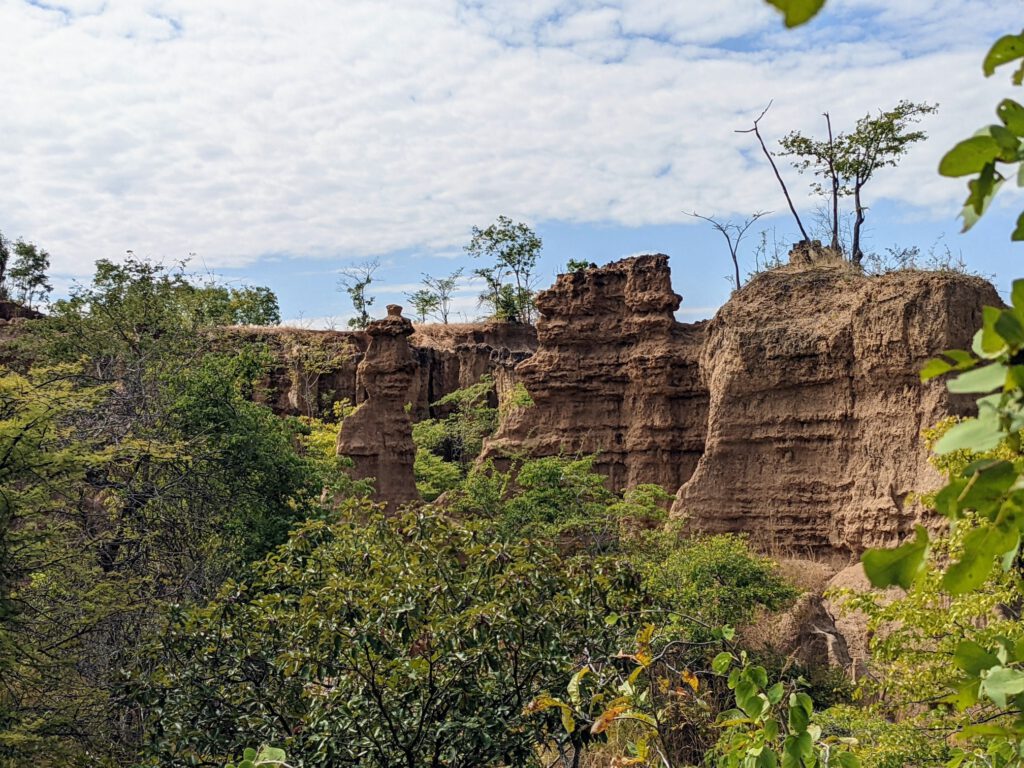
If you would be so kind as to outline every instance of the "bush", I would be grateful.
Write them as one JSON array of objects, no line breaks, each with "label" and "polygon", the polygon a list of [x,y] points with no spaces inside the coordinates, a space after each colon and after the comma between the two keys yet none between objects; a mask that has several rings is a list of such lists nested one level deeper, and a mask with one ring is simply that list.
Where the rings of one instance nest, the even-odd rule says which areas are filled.
[{"label": "bush", "polygon": [[[627,619],[648,605],[637,573],[623,564],[565,562],[541,545],[494,540],[487,529],[421,513],[398,520],[377,515],[364,502],[345,510],[350,517],[370,516],[367,524],[312,522],[299,529],[279,551],[257,566],[252,581],[228,583],[210,606],[182,613],[153,653],[154,665],[136,678],[138,699],[150,713],[150,757],[161,766],[223,763],[251,743],[271,743],[285,748],[293,765],[475,766],[532,764],[539,725],[523,717],[523,708],[541,689],[564,689],[575,659],[585,652],[613,653],[630,627]],[[613,612],[620,620],[605,622]]]},{"label": "bush", "polygon": [[848,706],[834,706],[820,714],[817,721],[821,727],[823,736],[832,736],[843,739],[857,739],[852,751],[859,759],[863,768],[903,768],[907,766],[923,767],[945,765],[950,756],[949,750],[942,738],[931,731],[919,728],[909,723],[891,722],[869,710]]},{"label": "bush", "polygon": [[682,616],[678,620],[688,627],[688,631],[705,634],[711,629],[724,625],[733,626],[749,622],[759,607],[776,611],[797,597],[797,590],[783,581],[771,560],[751,552],[744,537],[730,534],[681,539],[672,531],[657,531],[646,534],[631,547],[632,559],[644,574],[648,588],[663,599]]}]

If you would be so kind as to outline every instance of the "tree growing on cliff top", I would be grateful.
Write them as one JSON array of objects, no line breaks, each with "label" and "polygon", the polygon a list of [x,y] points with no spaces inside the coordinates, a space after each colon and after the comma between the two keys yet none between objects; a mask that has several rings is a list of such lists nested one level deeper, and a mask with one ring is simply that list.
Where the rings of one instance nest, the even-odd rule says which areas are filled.
[{"label": "tree growing on cliff top", "polygon": [[733,283],[734,290],[738,290],[742,284],[738,260],[738,252],[742,241],[750,227],[759,219],[770,214],[765,211],[759,211],[744,219],[742,223],[736,223],[731,220],[721,221],[712,216],[705,216],[694,211],[687,215],[707,221],[725,238],[734,269]]},{"label": "tree growing on cliff top", "polygon": [[356,314],[348,320],[348,325],[353,328],[360,329],[366,328],[370,321],[369,309],[374,302],[374,297],[367,295],[367,289],[372,282],[373,276],[380,266],[379,260],[373,258],[339,270],[338,290],[348,294]]},{"label": "tree growing on cliff top", "polygon": [[840,198],[853,197],[854,217],[849,260],[859,267],[864,255],[861,246],[861,233],[867,209],[863,199],[863,188],[880,168],[894,167],[912,145],[925,139],[927,135],[924,131],[913,129],[922,117],[937,111],[937,105],[902,100],[891,109],[882,111],[875,116],[868,114],[858,120],[851,132],[834,134],[829,113],[824,113],[828,135],[821,139],[806,136],[798,131],[792,131],[780,140],[781,155],[791,157],[794,167],[801,173],[810,172],[814,178],[811,183],[813,193],[828,198],[831,208],[831,248],[841,251],[839,217]]},{"label": "tree growing on cliff top", "polygon": [[414,292],[406,294],[421,322],[425,322],[428,316],[433,316],[444,324],[448,324],[451,307],[452,296],[463,272],[463,268],[459,268],[446,277],[434,277],[424,272],[421,283],[422,287]]},{"label": "tree growing on cliff top", "polygon": [[49,253],[32,243],[19,238],[13,245],[0,231],[0,298],[15,300],[30,307],[38,299],[42,299],[53,290],[47,275],[50,265]]},{"label": "tree growing on cliff top", "polygon": [[496,318],[513,322],[532,323],[534,315],[533,301],[535,278],[533,272],[542,247],[542,241],[526,223],[514,222],[502,214],[496,222],[483,230],[473,226],[473,237],[465,249],[473,258],[488,257],[494,259],[493,266],[476,269],[473,274],[485,281],[486,288],[480,297],[481,304],[489,307]]}]

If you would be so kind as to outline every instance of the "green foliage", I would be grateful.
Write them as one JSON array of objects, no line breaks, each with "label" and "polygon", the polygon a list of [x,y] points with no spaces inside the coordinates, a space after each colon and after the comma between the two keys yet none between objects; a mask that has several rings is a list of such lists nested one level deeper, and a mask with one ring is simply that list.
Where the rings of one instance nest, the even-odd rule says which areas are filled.
[{"label": "green foliage", "polygon": [[828,125],[828,137],[823,139],[810,138],[794,130],[781,140],[782,155],[794,157],[793,165],[801,172],[810,172],[813,176],[827,182],[812,181],[812,191],[830,199],[834,215],[832,221],[832,247],[840,247],[838,210],[840,197],[852,197],[854,202],[854,220],[850,257],[852,263],[859,265],[863,259],[860,232],[865,218],[866,206],[863,200],[863,188],[879,169],[894,166],[913,144],[924,140],[927,136],[923,131],[910,129],[924,116],[936,112],[937,106],[903,100],[889,110],[881,111],[877,116],[867,115],[858,120],[852,131],[833,134],[829,117],[825,115]]},{"label": "green foliage", "polygon": [[590,262],[586,260],[569,259],[565,268],[567,273],[583,272],[591,266]]},{"label": "green foliage", "polygon": [[442,412],[448,411],[447,416],[422,420],[413,425],[413,441],[417,448],[414,470],[419,491],[424,500],[432,501],[442,493],[456,488],[466,476],[470,466],[482,450],[483,440],[493,432],[498,422],[498,410],[489,404],[494,395],[494,379],[486,374],[477,384],[454,391],[432,404],[433,408]]},{"label": "green foliage", "polygon": [[659,530],[646,533],[629,546],[633,561],[645,576],[645,582],[652,592],[661,596],[681,617],[676,625],[692,636],[707,640],[708,628],[727,625],[734,626],[749,623],[758,607],[773,611],[783,608],[797,596],[797,592],[781,578],[772,560],[752,553],[743,537],[731,534],[681,539],[672,531]]},{"label": "green foliage", "polygon": [[[920,376],[926,380],[949,372],[958,374],[947,383],[951,392],[980,394],[977,417],[948,426],[932,446],[950,475],[947,485],[934,495],[935,510],[950,520],[953,532],[948,541],[933,544],[945,557],[928,562],[928,534],[920,528],[915,542],[893,551],[875,551],[864,554],[865,571],[877,586],[897,583],[913,590],[896,617],[904,623],[894,634],[900,654],[938,653],[948,666],[932,671],[931,677],[945,689],[944,705],[964,714],[961,735],[969,744],[956,758],[957,764],[1015,764],[1024,748],[1024,649],[1016,614],[1020,601],[1019,549],[1024,520],[1024,494],[1018,485],[1024,465],[1020,453],[1020,432],[1024,424],[1020,359],[1024,346],[1024,281],[1014,282],[1010,309],[984,307],[982,329],[976,334],[971,353],[954,349],[929,362]],[[917,685],[917,693],[939,693]],[[1009,613],[1011,623],[994,618]],[[953,596],[937,602],[941,591]],[[885,614],[876,608],[875,617]]]},{"label": "green foliage", "polygon": [[296,765],[431,766],[531,765],[538,733],[521,711],[542,689],[565,687],[573,660],[584,651],[612,654],[627,626],[605,621],[611,613],[626,618],[647,604],[638,576],[620,564],[565,562],[539,544],[495,540],[488,530],[424,513],[397,519],[378,516],[364,504],[343,509],[343,519],[367,522],[310,523],[299,529],[279,551],[255,567],[251,580],[227,583],[211,605],[184,613],[153,651],[159,663],[137,683],[139,694],[152,714],[150,745],[154,764],[169,766],[221,761],[255,739],[282,746]]},{"label": "green foliage", "polygon": [[[1019,187],[1024,183],[1024,176],[1020,172],[1020,162],[1024,154],[1024,106],[1014,100],[1006,98],[998,104],[995,111],[1000,122],[983,127],[973,136],[961,141],[945,154],[939,165],[939,174],[952,177],[973,177],[968,180],[968,194],[961,214],[964,223],[963,230],[967,231],[982,217],[999,190],[1008,178],[1016,176]],[[1024,58],[1024,33],[1003,35],[994,43],[985,57],[982,68],[986,78],[994,74],[996,69]],[[1015,241],[1024,240],[1024,213],[1022,213],[1010,238]],[[1024,81],[1024,62],[1012,74],[1013,85],[1020,86]]]},{"label": "green foliage", "polygon": [[858,768],[860,761],[849,748],[852,740],[825,734],[815,714],[812,699],[804,692],[787,687],[782,681],[770,683],[766,669],[749,662],[744,651],[737,656],[727,651],[714,658],[713,668],[719,675],[729,670],[728,685],[735,695],[736,708],[719,715],[719,724],[726,729],[717,747],[716,765],[722,768],[797,768],[835,765],[844,768]]},{"label": "green foliage", "polygon": [[50,254],[33,243],[19,239],[13,246],[14,259],[6,273],[10,286],[10,293],[17,301],[30,307],[38,300],[44,299],[53,290],[47,276],[50,265]]},{"label": "green foliage", "polygon": [[[639,629],[629,646],[609,658],[590,653],[577,667],[561,695],[554,695],[546,691],[529,703],[525,711],[529,715],[557,713],[560,726],[547,731],[547,747],[561,757],[561,765],[580,764],[579,758],[584,752],[611,757],[611,764],[617,766],[683,766],[702,762],[714,739],[715,691],[706,687],[693,669],[704,664],[705,649],[701,646],[679,641],[650,623]],[[575,756],[575,762],[570,763],[569,752]]]},{"label": "green foliage", "polygon": [[47,275],[50,265],[50,257],[48,252],[31,243],[19,238],[13,245],[0,231],[0,298],[13,300],[30,307],[38,300],[44,299],[53,290]]},{"label": "green foliage", "polygon": [[908,766],[942,766],[950,757],[950,750],[943,740],[927,730],[908,722],[890,721],[866,709],[842,705],[832,707],[818,715],[817,721],[821,728],[823,738],[841,739],[850,744],[850,749],[864,768],[904,768]]},{"label": "green foliage", "polygon": [[[210,294],[189,284],[183,273],[131,260],[120,265],[100,261],[92,285],[77,287],[23,338],[36,365],[25,374],[2,371],[0,383],[7,415],[5,442],[24,448],[24,467],[5,479],[6,518],[0,532],[10,620],[3,623],[3,646],[8,653],[0,703],[0,758],[35,765],[81,764],[85,754],[113,762],[127,760],[138,734],[138,720],[124,707],[121,671],[135,665],[140,642],[157,632],[164,607],[207,598],[226,576],[242,573],[249,563],[283,541],[291,524],[317,512],[322,474],[296,451],[297,425],[250,401],[253,380],[262,376],[268,359],[261,347],[245,346],[228,355],[217,352],[210,337]],[[30,423],[46,430],[35,439]]]},{"label": "green foliage", "polygon": [[371,320],[369,310],[374,302],[374,297],[368,295],[367,290],[373,281],[373,277],[380,265],[378,260],[371,259],[339,270],[338,290],[347,293],[356,315],[347,321],[350,328],[365,329]]},{"label": "green foliage", "polygon": [[243,752],[243,758],[237,763],[228,763],[224,768],[259,768],[263,766],[277,766],[288,767],[287,756],[284,750],[270,746],[263,746],[258,750],[251,748],[246,748]]},{"label": "green foliage", "polygon": [[506,216],[499,216],[498,221],[482,230],[474,226],[472,239],[465,249],[474,258],[485,257],[494,261],[490,266],[474,270],[474,274],[485,281],[487,289],[480,297],[481,304],[489,307],[496,319],[529,324],[533,319],[534,268],[542,247],[542,240],[523,222],[514,222]]},{"label": "green foliage", "polygon": [[422,323],[426,322],[427,317],[436,311],[440,305],[440,300],[436,294],[426,289],[420,289],[406,295],[414,311],[414,315],[418,322]]},{"label": "green foliage", "polygon": [[452,297],[463,271],[461,267],[446,277],[439,278],[424,274],[422,281],[422,287],[414,292],[406,295],[413,307],[420,322],[425,322],[428,316],[434,316],[444,324],[448,324]]},{"label": "green foliage", "polygon": [[825,0],[764,0],[770,5],[774,7],[783,15],[785,24],[788,28],[798,26],[807,22],[815,16],[825,4]]}]

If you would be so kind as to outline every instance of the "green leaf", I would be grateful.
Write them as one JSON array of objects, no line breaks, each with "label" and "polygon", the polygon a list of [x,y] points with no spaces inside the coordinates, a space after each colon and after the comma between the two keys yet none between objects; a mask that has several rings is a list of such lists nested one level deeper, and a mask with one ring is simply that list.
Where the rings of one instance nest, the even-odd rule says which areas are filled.
[{"label": "green leaf", "polygon": [[969,465],[962,473],[967,482],[958,500],[960,510],[972,509],[988,519],[993,519],[1005,496],[1017,479],[1018,475],[1013,463],[1003,460],[983,459]]},{"label": "green leaf", "polygon": [[282,749],[270,746],[264,746],[260,751],[256,758],[256,764],[258,765],[263,763],[268,764],[280,764],[285,762],[287,757],[285,751]]},{"label": "green leaf", "polygon": [[947,152],[940,162],[939,169],[939,174],[950,177],[958,177],[980,173],[986,165],[997,159],[1001,153],[1001,148],[997,140],[990,135],[978,135],[960,142]]},{"label": "green leaf", "polygon": [[964,539],[964,552],[959,561],[948,568],[942,579],[942,588],[951,594],[962,594],[976,589],[982,585],[992,571],[994,559],[1017,546],[1019,539],[1019,532],[1006,525],[987,525],[971,531]]},{"label": "green leaf", "polygon": [[246,748],[243,752],[243,759],[251,761],[256,759],[257,751],[253,748]]},{"label": "green leaf", "polygon": [[852,752],[845,752],[837,754],[836,759],[840,768],[861,768],[861,764],[858,758]]},{"label": "green leaf", "polygon": [[953,370],[967,370],[975,366],[978,361],[968,352],[961,350],[946,350],[937,357],[927,361],[920,374],[921,381],[926,381]]},{"label": "green leaf", "polygon": [[965,640],[958,644],[953,655],[953,661],[962,670],[972,675],[978,675],[983,671],[999,664],[999,659],[976,642]]},{"label": "green leaf", "polygon": [[949,704],[956,708],[957,711],[963,711],[977,704],[980,688],[980,679],[976,677],[972,677],[959,682],[955,687],[953,692],[941,698],[940,702]]},{"label": "green leaf", "polygon": [[728,652],[721,652],[716,656],[712,662],[712,670],[719,675],[723,675],[729,668],[733,660],[732,654]]},{"label": "green leaf", "polygon": [[947,386],[950,392],[958,394],[969,393],[987,393],[1004,386],[1008,370],[1007,366],[1001,363],[993,363],[986,366],[965,372],[948,382]]},{"label": "green leaf", "polygon": [[987,411],[976,418],[967,419],[955,425],[940,438],[933,447],[933,452],[939,456],[957,450],[967,449],[976,452],[988,450],[997,447],[1005,436],[1002,430],[998,416],[994,411]]},{"label": "green leaf", "polygon": [[923,570],[928,547],[928,534],[923,526],[917,525],[915,539],[893,549],[868,550],[861,558],[867,576],[875,587],[883,587],[898,585],[908,590]]},{"label": "green leaf", "polygon": [[1021,319],[1024,319],[1024,279],[1018,279],[1013,281],[1011,291],[1011,303],[1015,311]]},{"label": "green leaf", "polygon": [[1024,136],[1024,106],[1013,100],[1009,99],[1004,99],[997,107],[997,114],[1008,130],[1017,136]]},{"label": "green leaf", "polygon": [[567,687],[567,692],[572,703],[579,706],[581,702],[580,689],[580,685],[582,680],[590,671],[589,667],[584,667],[573,675]]},{"label": "green leaf", "polygon": [[765,0],[771,5],[778,9],[783,15],[785,25],[790,28],[804,24],[815,16],[824,5],[825,0]]},{"label": "green leaf", "polygon": [[976,179],[972,179],[968,183],[969,194],[961,212],[961,217],[964,222],[962,232],[968,231],[981,219],[1004,182],[1005,178],[996,172],[994,161],[986,164]]},{"label": "green leaf", "polygon": [[743,680],[736,686],[735,695],[737,706],[742,710],[751,718],[756,719],[764,712],[768,705],[768,702],[759,692],[756,685],[747,680]]},{"label": "green leaf", "polygon": [[803,707],[799,706],[790,706],[788,710],[788,723],[789,731],[793,734],[799,734],[805,731],[809,723],[809,715]]},{"label": "green leaf", "polygon": [[575,731],[575,721],[568,706],[560,708],[561,723],[566,733],[571,734]]},{"label": "green leaf", "polygon": [[985,57],[983,64],[983,71],[986,76],[990,76],[995,73],[996,68],[1011,62],[1024,56],[1024,35],[1006,35],[999,38],[993,45]]},{"label": "green leaf", "polygon": [[[1024,240],[1024,213],[1021,213],[1017,220],[1015,228],[1011,236],[1011,241],[1020,241]],[[1024,172],[1024,165],[1022,165],[1022,172]]]},{"label": "green leaf", "polygon": [[981,693],[987,696],[1000,707],[1005,708],[1009,699],[1024,692],[1024,673],[1016,669],[1007,667],[996,667],[988,672],[981,681]]},{"label": "green leaf", "polygon": [[955,477],[935,495],[935,508],[938,513],[952,520],[959,520],[962,516],[962,508],[960,500],[968,484],[968,479],[961,477]]},{"label": "green leaf", "polygon": [[1024,345],[1024,325],[1013,311],[1003,311],[995,322],[994,329],[1007,343],[1015,347],[1019,347]]},{"label": "green leaf", "polygon": [[998,356],[1007,349],[1006,340],[1001,337],[996,329],[996,325],[1003,311],[997,307],[983,306],[983,320],[980,343],[985,356]]}]

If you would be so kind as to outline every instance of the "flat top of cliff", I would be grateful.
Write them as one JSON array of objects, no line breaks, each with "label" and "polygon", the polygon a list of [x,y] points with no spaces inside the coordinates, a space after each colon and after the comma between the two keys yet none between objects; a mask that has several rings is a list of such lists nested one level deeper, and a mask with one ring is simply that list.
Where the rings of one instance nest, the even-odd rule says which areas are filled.
[{"label": "flat top of cliff", "polygon": [[[766,318],[777,316],[777,308],[785,307],[786,316],[795,319],[803,317],[820,317],[826,308],[831,315],[855,307],[867,298],[878,301],[897,296],[922,295],[957,287],[977,296],[985,303],[1001,305],[1001,300],[990,282],[981,277],[952,271],[901,270],[879,275],[866,275],[846,263],[835,265],[796,266],[786,265],[756,275],[729,299],[714,318],[759,315]],[[827,304],[822,302],[823,295],[829,295]]]}]

